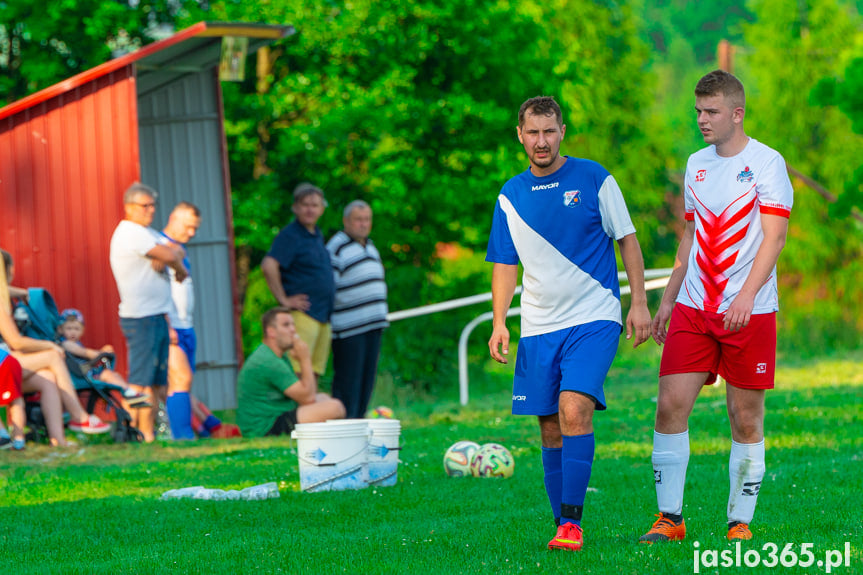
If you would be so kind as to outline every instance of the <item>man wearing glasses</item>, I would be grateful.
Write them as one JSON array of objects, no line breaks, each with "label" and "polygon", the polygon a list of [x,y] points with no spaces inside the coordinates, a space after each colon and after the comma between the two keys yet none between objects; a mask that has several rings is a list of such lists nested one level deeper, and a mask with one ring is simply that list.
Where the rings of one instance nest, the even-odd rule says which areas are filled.
[{"label": "man wearing glasses", "polygon": [[[175,270],[176,281],[182,282],[189,273],[183,263],[183,251],[179,247],[163,244],[158,232],[150,227],[155,212],[157,192],[151,188],[136,182],[127,189],[123,197],[125,216],[113,233],[110,244],[110,263],[120,297],[119,312],[121,328],[127,343],[129,373],[127,381],[149,393],[157,401],[165,401],[167,385],[167,370],[169,347],[169,328],[167,317],[173,306],[169,275],[166,266]],[[135,410],[132,422],[143,434],[146,441],[153,441],[157,408],[152,407]]]}]

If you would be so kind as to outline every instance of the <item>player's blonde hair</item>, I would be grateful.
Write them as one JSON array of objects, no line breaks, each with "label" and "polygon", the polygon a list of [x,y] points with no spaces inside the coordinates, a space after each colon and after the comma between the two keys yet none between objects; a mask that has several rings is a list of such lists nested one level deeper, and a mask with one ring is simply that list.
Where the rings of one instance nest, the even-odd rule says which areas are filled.
[{"label": "player's blonde hair", "polygon": [[695,88],[695,95],[698,97],[711,96],[722,94],[728,101],[732,109],[739,108],[745,108],[745,93],[743,85],[740,80],[730,73],[723,70],[714,70],[701,78],[698,82]]}]

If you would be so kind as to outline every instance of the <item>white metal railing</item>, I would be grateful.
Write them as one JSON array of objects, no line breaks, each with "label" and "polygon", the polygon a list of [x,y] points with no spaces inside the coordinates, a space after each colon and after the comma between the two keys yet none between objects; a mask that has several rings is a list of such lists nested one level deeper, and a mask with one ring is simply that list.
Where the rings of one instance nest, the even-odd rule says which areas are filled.
[{"label": "white metal railing", "polygon": [[[492,300],[491,292],[485,293],[390,313],[386,317],[391,322],[464,307]],[[480,323],[491,320],[494,312],[485,312],[467,324],[461,333],[458,346],[460,400],[461,405],[466,405],[468,401],[468,376],[467,345],[470,334]],[[661,288],[667,284],[672,268],[645,270],[645,289],[648,291]],[[520,315],[520,308],[510,308],[506,317]],[[621,287],[621,295],[626,295],[630,293],[630,289],[627,285]],[[617,280],[622,281],[627,279],[625,272],[619,272]],[[515,295],[522,293],[522,287],[518,286],[515,291]]]}]

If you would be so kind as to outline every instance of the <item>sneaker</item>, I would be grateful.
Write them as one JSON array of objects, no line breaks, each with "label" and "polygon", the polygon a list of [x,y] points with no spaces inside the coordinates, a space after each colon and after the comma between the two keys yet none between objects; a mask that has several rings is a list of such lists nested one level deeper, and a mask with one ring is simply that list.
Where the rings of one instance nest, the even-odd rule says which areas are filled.
[{"label": "sneaker", "polygon": [[68,424],[68,428],[73,431],[82,432],[86,434],[102,434],[110,432],[110,425],[101,421],[96,415],[89,415],[87,420],[83,423],[72,421]]},{"label": "sneaker", "polygon": [[138,408],[151,407],[152,405],[148,403],[150,398],[149,394],[141,393],[130,388],[126,388],[123,393],[123,398],[131,408]]},{"label": "sneaker", "polygon": [[581,550],[583,543],[583,532],[581,527],[573,523],[566,523],[558,527],[556,536],[548,543],[548,548],[552,550],[558,549],[563,550],[577,551]]},{"label": "sneaker", "polygon": [[686,531],[684,521],[681,519],[680,523],[676,523],[670,518],[663,513],[655,515],[660,518],[654,522],[650,530],[644,535],[639,538],[639,543],[651,543],[661,541],[667,541],[684,540]]},{"label": "sneaker", "polygon": [[26,446],[25,440],[23,439],[15,439],[13,440],[12,441],[11,448],[16,451],[21,451],[25,450]]},{"label": "sneaker", "polygon": [[236,437],[241,437],[241,433],[239,427],[234,424],[224,423],[212,429],[210,433],[211,437],[215,439],[226,439]]},{"label": "sneaker", "polygon": [[0,450],[4,450],[12,448],[13,440],[9,437],[0,437]]},{"label": "sneaker", "polygon": [[727,540],[749,540],[753,537],[752,533],[747,524],[743,523],[737,523],[729,527],[727,535]]}]

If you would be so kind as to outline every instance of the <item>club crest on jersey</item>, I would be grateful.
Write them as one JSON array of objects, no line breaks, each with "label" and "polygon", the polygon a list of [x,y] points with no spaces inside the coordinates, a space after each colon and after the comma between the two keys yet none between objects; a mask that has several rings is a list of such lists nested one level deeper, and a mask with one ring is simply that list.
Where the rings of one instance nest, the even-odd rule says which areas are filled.
[{"label": "club crest on jersey", "polygon": [[706,177],[706,170],[698,170],[696,174],[695,182],[701,182],[705,181]]},{"label": "club crest on jersey", "polygon": [[565,191],[563,195],[563,202],[565,206],[569,207],[573,207],[577,206],[580,202],[580,190],[576,190],[572,191]]},{"label": "club crest on jersey", "polygon": [[754,174],[747,165],[737,176],[737,181],[741,183],[748,183],[752,181],[754,177]]}]

